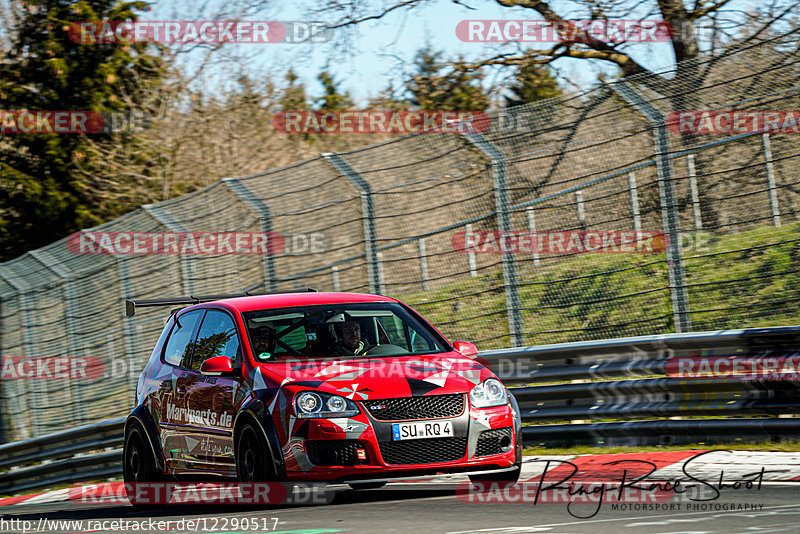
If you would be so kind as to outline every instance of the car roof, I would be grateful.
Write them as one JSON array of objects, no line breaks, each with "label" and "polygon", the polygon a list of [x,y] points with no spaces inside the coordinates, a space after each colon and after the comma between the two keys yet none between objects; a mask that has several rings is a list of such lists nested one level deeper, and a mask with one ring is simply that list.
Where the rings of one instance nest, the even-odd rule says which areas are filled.
[{"label": "car roof", "polygon": [[220,304],[240,312],[277,308],[312,305],[375,302],[397,302],[393,298],[379,295],[359,293],[335,292],[299,292],[297,293],[280,293],[233,298],[214,301],[213,304]]}]

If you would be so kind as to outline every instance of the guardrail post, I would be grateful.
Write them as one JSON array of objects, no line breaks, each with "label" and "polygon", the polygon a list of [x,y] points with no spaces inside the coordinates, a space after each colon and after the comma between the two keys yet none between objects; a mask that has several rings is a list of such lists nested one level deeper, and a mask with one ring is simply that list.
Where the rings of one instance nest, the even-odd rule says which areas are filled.
[{"label": "guardrail post", "polygon": [[362,208],[362,216],[369,287],[370,293],[383,294],[383,289],[380,279],[380,261],[378,256],[374,209],[371,187],[369,183],[354,170],[338,153],[324,153],[320,155],[342,176],[352,183],[360,192]]},{"label": "guardrail post", "polygon": [[577,216],[579,224],[582,228],[586,228],[585,214],[585,210],[582,191],[578,190],[579,191],[575,191],[575,200],[576,204]]},{"label": "guardrail post", "polygon": [[[269,234],[272,232],[272,221],[270,208],[237,178],[227,178],[222,180],[225,185],[241,200],[247,204],[258,213],[260,223],[262,232]],[[268,253],[262,257],[265,285],[266,291],[277,291],[277,277],[274,257],[272,253]]]},{"label": "guardrail post", "polygon": [[469,244],[470,236],[472,233],[472,225],[468,223],[465,227],[466,234],[465,235],[465,245],[467,249],[468,268],[470,277],[477,277],[477,270],[475,252],[472,246]]},{"label": "guardrail post", "polygon": [[[7,271],[0,264],[0,277],[17,291],[18,309],[20,321],[22,345],[21,352],[23,358],[30,357],[33,341],[31,337],[31,329],[28,300],[26,292],[30,289],[28,284]],[[14,382],[16,394],[10,394],[7,399],[10,406],[12,398],[17,406],[13,416],[21,419],[27,415],[29,424],[24,424],[22,420],[17,421],[16,429],[18,434],[13,437],[18,440],[31,438],[35,422],[35,410],[22,408],[22,399],[27,399],[34,400],[28,391],[27,380],[16,379]],[[10,429],[11,416],[8,420]],[[11,415],[11,410],[8,410],[7,414]],[[8,381],[4,383],[10,385]]]},{"label": "guardrail post", "polygon": [[340,284],[338,268],[337,266],[331,266],[331,273],[333,289],[334,292],[340,292]]},{"label": "guardrail post", "polygon": [[694,223],[694,227],[697,232],[703,229],[702,221],[696,174],[694,155],[689,154],[686,161],[689,181]]},{"label": "guardrail post", "polygon": [[680,239],[678,215],[676,205],[672,171],[671,167],[668,131],[665,116],[653,106],[633,87],[625,82],[615,82],[608,87],[636,109],[649,121],[653,131],[656,166],[662,212],[662,223],[669,240],[666,252],[670,291],[676,332],[691,332],[691,323],[685,277],[680,248]]},{"label": "guardrail post", "polygon": [[[174,232],[187,232],[188,230],[185,226],[175,221],[166,213],[156,205],[152,204],[148,205],[143,205],[141,208],[157,222],[168,230]],[[182,278],[182,288],[186,296],[194,294],[194,286],[189,276],[193,269],[186,256],[180,255],[179,260]]]},{"label": "guardrail post", "polygon": [[775,180],[775,176],[770,138],[768,133],[763,133],[761,137],[766,169],[770,205],[773,224],[776,228],[781,226],[779,208]]},{"label": "guardrail post", "polygon": [[[75,306],[76,295],[74,289],[74,281],[71,272],[60,264],[57,260],[48,255],[43,249],[33,250],[28,253],[33,259],[62,280],[62,294],[66,310],[65,317],[65,327],[67,334],[67,351],[73,359],[77,356],[76,348],[79,337],[74,319],[80,315]],[[80,389],[74,387],[71,376],[68,380],[70,396],[74,394],[73,403],[77,410],[77,418],[82,424],[83,420],[83,409],[84,405]]]},{"label": "guardrail post", "polygon": [[533,265],[538,266],[540,262],[538,251],[538,239],[536,239],[536,229],[534,209],[531,207],[526,207],[526,213],[528,230],[531,234],[533,244],[531,253]]},{"label": "guardrail post", "polygon": [[636,232],[637,238],[641,235],[641,217],[638,196],[636,177],[634,172],[629,172],[628,175],[631,209],[633,220],[634,231]]},{"label": "guardrail post", "polygon": [[[510,212],[507,191],[505,158],[501,151],[479,133],[464,133],[463,136],[487,157],[490,161],[493,177],[493,183],[498,230],[501,234],[500,239],[506,234],[511,232]],[[518,283],[516,269],[512,252],[505,250],[502,254],[502,261],[504,285],[510,342],[512,346],[524,346],[524,334]]]},{"label": "guardrail post", "polygon": [[428,277],[429,278],[427,261],[426,252],[426,245],[424,239],[420,239],[418,242],[418,250],[419,254],[420,270],[423,290],[426,291],[429,289]]}]

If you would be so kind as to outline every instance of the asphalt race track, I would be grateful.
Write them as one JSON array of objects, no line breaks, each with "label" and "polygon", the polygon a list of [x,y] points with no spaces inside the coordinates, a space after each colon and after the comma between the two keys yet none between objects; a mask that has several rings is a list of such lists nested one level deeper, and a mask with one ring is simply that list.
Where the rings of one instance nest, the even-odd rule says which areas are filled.
[{"label": "asphalt race track", "polygon": [[[0,532],[23,532],[23,525],[27,526],[26,532],[86,532],[96,521],[173,521],[166,528],[115,530],[111,522],[101,532],[268,532],[302,534],[387,532],[424,534],[433,533],[468,534],[547,532],[552,533],[654,533],[667,534],[690,533],[787,533],[800,531],[800,483],[765,483],[760,490],[739,491],[725,490],[718,499],[708,504],[717,510],[689,511],[685,503],[678,503],[679,510],[613,510],[611,504],[604,504],[594,517],[584,519],[571,516],[566,504],[496,503],[471,503],[456,495],[456,483],[394,483],[379,489],[356,491],[336,486],[331,504],[264,507],[197,507],[137,508],[119,505],[94,505],[71,502],[22,505],[5,508],[0,513]],[[596,505],[581,504],[571,510],[575,516],[591,515]],[[83,520],[83,525],[57,525],[61,520]],[[748,511],[729,510],[739,505],[755,508]],[[189,529],[182,521],[196,521]]]}]

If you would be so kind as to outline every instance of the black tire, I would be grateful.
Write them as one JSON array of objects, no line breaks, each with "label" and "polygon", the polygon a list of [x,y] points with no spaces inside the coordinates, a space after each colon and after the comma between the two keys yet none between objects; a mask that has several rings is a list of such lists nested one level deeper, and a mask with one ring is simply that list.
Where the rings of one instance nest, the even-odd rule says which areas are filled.
[{"label": "black tire", "polygon": [[383,487],[388,483],[385,481],[381,481],[379,482],[354,482],[347,484],[354,490],[362,490],[377,489]]},{"label": "black tire", "polygon": [[135,492],[134,485],[147,483],[158,482],[161,478],[153,454],[143,430],[137,424],[131,424],[126,432],[123,450],[123,478],[127,495],[132,504],[136,506],[134,499]]},{"label": "black tire", "polygon": [[235,452],[235,458],[237,478],[240,482],[266,482],[275,481],[276,478],[271,467],[272,460],[270,455],[270,451],[261,432],[250,423],[245,423],[238,435]]}]

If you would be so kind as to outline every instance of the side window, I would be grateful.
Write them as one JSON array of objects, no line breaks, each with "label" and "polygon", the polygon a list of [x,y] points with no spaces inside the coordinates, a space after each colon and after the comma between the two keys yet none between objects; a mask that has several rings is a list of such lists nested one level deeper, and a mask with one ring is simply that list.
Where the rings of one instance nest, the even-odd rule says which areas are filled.
[{"label": "side window", "polygon": [[205,360],[217,356],[225,356],[234,361],[239,344],[238,338],[233,320],[227,313],[219,310],[207,310],[195,342],[190,364],[184,364],[184,367],[197,371]]},{"label": "side window", "polygon": [[383,331],[388,338],[389,343],[402,347],[405,349],[409,350],[408,344],[404,336],[403,323],[401,319],[395,315],[388,317],[379,317],[378,320],[383,328]]},{"label": "side window", "polygon": [[182,361],[190,356],[192,348],[192,336],[196,329],[196,327],[203,315],[204,310],[194,310],[179,317],[178,322],[174,325],[164,351],[164,358],[167,363],[174,365],[180,365]]}]

